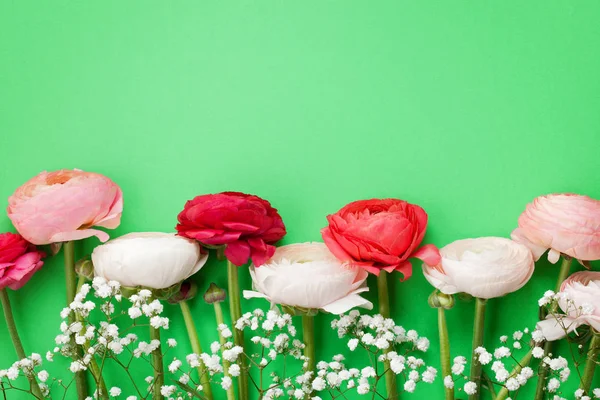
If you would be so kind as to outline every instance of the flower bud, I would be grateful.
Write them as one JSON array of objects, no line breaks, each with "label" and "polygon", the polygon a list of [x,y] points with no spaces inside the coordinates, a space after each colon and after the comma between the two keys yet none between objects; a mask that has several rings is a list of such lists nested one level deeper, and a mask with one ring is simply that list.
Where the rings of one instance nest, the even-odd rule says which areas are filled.
[{"label": "flower bud", "polygon": [[181,284],[179,291],[175,293],[170,297],[166,300],[171,304],[176,304],[180,302],[189,300],[195,297],[197,293],[198,289],[196,283],[192,281],[186,281]]},{"label": "flower bud", "polygon": [[89,280],[92,280],[94,277],[94,268],[93,264],[89,256],[78,261],[75,265],[75,270],[78,275],[84,277]]},{"label": "flower bud", "polygon": [[52,256],[56,256],[60,251],[62,247],[62,242],[54,242],[56,243],[52,243],[49,245],[50,249],[50,253]]},{"label": "flower bud", "polygon": [[215,303],[222,302],[225,300],[226,296],[226,292],[215,284],[216,283],[211,283],[209,287],[204,295],[204,299],[206,303],[211,304]]},{"label": "flower bud", "polygon": [[430,307],[435,308],[451,309],[455,303],[454,296],[445,294],[440,292],[436,290],[429,296],[428,301]]}]

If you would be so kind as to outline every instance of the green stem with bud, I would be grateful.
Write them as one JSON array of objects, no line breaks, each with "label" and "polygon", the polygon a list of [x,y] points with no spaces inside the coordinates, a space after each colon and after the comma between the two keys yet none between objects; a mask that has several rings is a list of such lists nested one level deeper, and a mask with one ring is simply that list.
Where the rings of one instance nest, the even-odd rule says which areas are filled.
[{"label": "green stem with bud", "polygon": [[[203,352],[197,330],[193,320],[189,306],[185,300],[179,303],[184,319],[192,349],[195,354],[201,355]],[[202,385],[205,396],[207,400],[212,400],[213,398],[212,389],[210,385],[210,380],[208,372],[202,361],[200,359],[200,364],[197,369],[199,376],[200,382]]]},{"label": "green stem with bud", "polygon": [[[27,357],[25,352],[17,330],[8,295],[6,289],[0,289],[0,299],[4,313],[7,326],[16,353],[19,360],[25,359]],[[30,385],[32,394],[38,399],[42,399],[43,397],[41,390],[34,375],[27,375]]]},{"label": "green stem with bud", "polygon": [[[442,372],[442,384],[444,384],[444,379],[448,376],[452,377],[451,366],[449,337],[444,307],[438,307],[438,325],[440,345],[440,353]],[[446,400],[454,400],[454,388],[449,388],[445,387],[445,396]]]}]

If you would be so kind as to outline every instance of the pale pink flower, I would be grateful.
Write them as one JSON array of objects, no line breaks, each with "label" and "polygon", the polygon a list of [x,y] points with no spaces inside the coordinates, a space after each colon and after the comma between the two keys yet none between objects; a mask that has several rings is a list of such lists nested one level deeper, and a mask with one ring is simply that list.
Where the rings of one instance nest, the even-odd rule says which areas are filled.
[{"label": "pale pink flower", "polygon": [[324,243],[307,243],[291,244],[277,248],[272,258],[259,268],[251,267],[250,271],[255,291],[243,291],[244,298],[260,297],[265,298],[272,303],[308,309],[319,309],[335,314],[341,314],[355,307],[372,308],[372,303],[360,297],[359,293],[368,291],[365,282],[368,275],[367,271],[361,268],[352,266],[337,259],[330,251]]},{"label": "pale pink flower", "polygon": [[499,297],[517,290],[524,286],[531,277],[534,270],[534,264],[532,254],[526,246],[505,238],[495,237],[482,237],[482,238],[458,240],[440,249],[441,261],[436,265],[423,264],[423,271],[426,279],[437,289],[446,294],[467,293],[475,297],[486,299]]},{"label": "pale pink flower", "polygon": [[518,228],[513,231],[512,238],[528,246],[534,255],[536,262],[548,248],[549,249],[548,260],[552,263],[556,263],[562,253],[582,261],[596,260],[600,259],[600,202],[587,196],[571,194],[555,194],[537,197],[532,203],[528,204],[518,221]]},{"label": "pale pink flower", "polygon": [[9,198],[8,215],[18,232],[29,242],[38,245],[76,240],[96,236],[103,242],[109,239],[108,234],[100,230],[90,228],[96,226],[113,229],[119,225],[123,206],[122,190],[110,179],[100,174],[75,170],[60,170],[52,172],[43,172],[28,181],[20,187]]},{"label": "pale pink flower", "polygon": [[537,327],[542,333],[547,340],[556,340],[565,337],[567,333],[574,331],[581,325],[588,325],[600,332],[600,272],[590,271],[581,271],[571,275],[562,283],[560,293],[556,296],[558,299],[558,304],[562,312],[556,315],[548,315],[545,320],[538,323]]}]

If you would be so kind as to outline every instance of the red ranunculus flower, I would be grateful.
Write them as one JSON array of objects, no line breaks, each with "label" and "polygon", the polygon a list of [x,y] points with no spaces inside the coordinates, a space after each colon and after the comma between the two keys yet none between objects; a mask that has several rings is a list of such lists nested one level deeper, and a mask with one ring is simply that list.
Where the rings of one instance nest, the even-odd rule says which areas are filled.
[{"label": "red ranunculus flower", "polygon": [[413,257],[421,259],[430,265],[436,265],[440,260],[439,250],[433,245],[427,245],[417,249],[424,237],[428,218],[424,210],[420,207],[398,199],[374,199],[351,202],[336,213],[327,217],[329,225],[321,230],[322,236],[327,246],[338,259],[358,265],[377,276],[382,269],[388,272],[396,270],[404,274],[404,279],[408,279],[412,273],[412,266],[408,258]]},{"label": "red ranunculus flower", "polygon": [[236,192],[225,192],[217,194],[211,194],[198,196],[187,202],[183,210],[178,216],[178,224],[176,228],[179,235],[198,240],[202,244],[208,246],[226,246],[224,254],[232,263],[238,266],[245,264],[250,258],[255,266],[259,266],[265,263],[275,252],[275,248],[272,244],[281,239],[287,233],[284,224],[276,209],[271,206],[269,202],[257,196]]},{"label": "red ranunculus flower", "polygon": [[0,290],[8,287],[14,290],[21,288],[31,277],[34,273],[42,267],[43,263],[42,258],[46,255],[37,250],[34,245],[27,242],[24,238],[17,234],[9,233],[2,233],[0,236]]}]

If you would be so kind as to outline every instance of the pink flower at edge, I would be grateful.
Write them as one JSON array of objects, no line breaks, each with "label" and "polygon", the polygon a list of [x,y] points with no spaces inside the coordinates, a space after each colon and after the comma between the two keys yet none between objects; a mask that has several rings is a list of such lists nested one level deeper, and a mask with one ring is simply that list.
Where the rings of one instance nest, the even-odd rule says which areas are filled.
[{"label": "pink flower at edge", "polygon": [[597,331],[600,331],[600,272],[596,271],[581,271],[572,274],[562,283],[560,291],[558,303],[563,313],[555,315],[548,315],[545,320],[538,322],[537,327],[542,333],[546,339],[551,341],[561,339],[571,332],[577,332],[577,328],[583,325],[588,325]]},{"label": "pink flower at edge", "polygon": [[372,199],[352,202],[345,206],[336,213],[327,217],[329,225],[321,230],[324,242],[335,256],[342,261],[350,262],[354,265],[359,266],[376,275],[382,270],[386,272],[399,271],[407,280],[412,274],[412,266],[408,258],[418,258],[431,265],[439,264],[440,260],[439,250],[433,245],[428,245],[418,248],[425,235],[428,217],[424,210],[420,207],[398,199]]},{"label": "pink flower at edge", "polygon": [[46,255],[39,251],[19,235],[11,233],[4,233],[0,235],[0,290],[7,287],[13,290],[19,290],[43,265],[42,258]]},{"label": "pink flower at edge", "polygon": [[14,192],[9,198],[7,213],[16,229],[25,239],[34,244],[39,245],[75,240],[96,236],[103,242],[109,239],[108,234],[100,230],[90,228],[96,226],[113,229],[119,226],[123,207],[122,191],[112,180],[100,174],[75,170],[59,170],[52,172],[43,172],[28,181]]},{"label": "pink flower at edge", "polygon": [[193,239],[208,247],[214,247],[225,246],[224,254],[229,261],[238,266],[245,264],[250,258],[254,265],[258,267],[266,262],[275,252],[274,244],[286,234],[285,226],[277,210],[267,201],[257,196],[236,192],[224,192],[198,196],[186,203],[184,208],[178,216],[178,223],[176,228],[179,235]]},{"label": "pink flower at edge", "polygon": [[548,258],[551,263],[556,263],[562,253],[582,261],[600,260],[600,202],[587,196],[572,194],[554,194],[538,197],[527,205],[525,211],[520,215],[517,228],[511,234],[512,239],[522,243],[530,248],[536,261],[549,249]]}]

